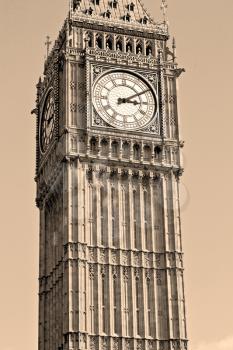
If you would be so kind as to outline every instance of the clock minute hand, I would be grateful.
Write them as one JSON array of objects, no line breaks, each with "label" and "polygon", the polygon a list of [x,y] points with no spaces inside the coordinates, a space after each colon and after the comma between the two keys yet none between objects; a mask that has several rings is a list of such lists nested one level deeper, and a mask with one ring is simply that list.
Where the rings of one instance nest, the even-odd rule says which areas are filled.
[{"label": "clock minute hand", "polygon": [[146,89],[148,90],[145,90],[139,93],[133,95],[127,98],[125,98],[125,101],[128,102],[132,99],[139,96],[144,94],[149,91],[150,91],[150,89]]}]

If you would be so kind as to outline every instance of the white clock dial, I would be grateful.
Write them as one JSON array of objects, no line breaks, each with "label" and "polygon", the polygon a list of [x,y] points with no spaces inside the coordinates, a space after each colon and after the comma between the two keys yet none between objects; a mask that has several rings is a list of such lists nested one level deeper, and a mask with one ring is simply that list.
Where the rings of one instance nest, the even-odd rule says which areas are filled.
[{"label": "white clock dial", "polygon": [[147,125],[152,119],[155,116],[157,108],[157,104],[155,95],[151,87],[142,79],[132,73],[120,71],[113,71],[115,72],[108,73],[101,77],[94,85],[94,98],[93,100],[95,108],[100,117],[104,119],[109,124],[119,129],[137,130]]},{"label": "white clock dial", "polygon": [[41,121],[40,130],[40,143],[42,152],[44,153],[47,149],[52,140],[54,132],[55,124],[55,103],[51,92],[47,95],[46,101],[43,110]]}]

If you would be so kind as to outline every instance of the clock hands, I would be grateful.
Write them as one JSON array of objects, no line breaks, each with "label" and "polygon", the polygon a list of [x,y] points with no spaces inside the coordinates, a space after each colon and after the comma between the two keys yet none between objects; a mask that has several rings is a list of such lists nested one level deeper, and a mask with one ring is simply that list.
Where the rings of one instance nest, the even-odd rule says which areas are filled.
[{"label": "clock hands", "polygon": [[139,102],[135,101],[130,101],[134,98],[142,95],[149,91],[150,91],[150,89],[146,89],[148,90],[145,90],[136,94],[133,95],[127,98],[118,98],[118,104],[128,103],[139,104],[140,104]]},{"label": "clock hands", "polygon": [[50,123],[54,116],[52,115],[47,121],[48,125],[50,125]]}]

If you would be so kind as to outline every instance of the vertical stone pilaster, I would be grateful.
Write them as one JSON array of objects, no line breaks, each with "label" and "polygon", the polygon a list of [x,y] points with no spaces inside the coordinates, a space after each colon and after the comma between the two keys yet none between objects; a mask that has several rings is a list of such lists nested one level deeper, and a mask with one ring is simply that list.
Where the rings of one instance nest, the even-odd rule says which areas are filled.
[{"label": "vertical stone pilaster", "polygon": [[167,134],[166,121],[166,117],[165,98],[164,75],[163,56],[161,49],[158,55],[159,71],[159,103],[161,119],[161,133],[163,138],[166,138]]},{"label": "vertical stone pilaster", "polygon": [[138,203],[140,210],[139,208],[140,216],[140,246],[142,250],[146,250],[145,234],[144,217],[144,193],[142,179],[142,173],[139,173],[139,177],[138,181],[139,185],[139,203]]},{"label": "vertical stone pilaster", "polygon": [[134,220],[133,215],[133,193],[132,176],[132,171],[130,171],[129,174],[128,186],[129,192],[129,236],[130,234],[129,241],[129,247],[131,250],[134,249],[134,229],[133,225]]},{"label": "vertical stone pilaster", "polygon": [[[167,184],[166,175],[162,174],[161,175],[162,186],[163,206],[163,210],[164,224],[163,222],[164,230],[165,248],[165,252],[169,252],[169,227],[168,206],[168,197]],[[167,309],[165,314],[167,315],[168,327],[169,338],[172,337],[172,331],[173,327],[172,320],[171,299],[172,298],[171,294],[171,290],[170,277],[169,271],[167,268],[167,261],[165,262],[166,272],[166,279],[165,281],[166,285],[166,289],[167,297],[166,295],[167,305]]]},{"label": "vertical stone pilaster", "polygon": [[156,250],[156,233],[155,226],[154,207],[154,198],[155,196],[154,191],[154,187],[153,172],[152,174],[151,172],[149,181],[150,205],[150,224],[149,226],[151,238],[151,249],[154,253]]}]

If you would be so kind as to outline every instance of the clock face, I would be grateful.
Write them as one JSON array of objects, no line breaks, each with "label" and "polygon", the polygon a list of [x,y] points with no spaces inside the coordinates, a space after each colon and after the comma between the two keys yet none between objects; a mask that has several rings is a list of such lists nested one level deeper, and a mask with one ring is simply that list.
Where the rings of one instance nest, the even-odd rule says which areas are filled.
[{"label": "clock face", "polygon": [[46,152],[47,149],[53,137],[54,130],[55,124],[55,103],[51,92],[50,92],[47,97],[44,106],[41,120],[40,131],[40,143],[42,152]]},{"label": "clock face", "polygon": [[100,117],[104,119],[107,123],[119,129],[137,130],[147,125],[155,115],[157,110],[157,103],[155,94],[151,86],[142,79],[132,73],[121,71],[114,71],[103,76],[94,84],[94,98],[93,100],[95,108]]}]

